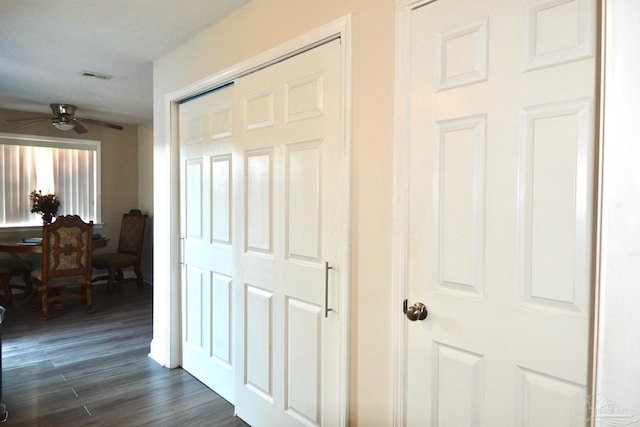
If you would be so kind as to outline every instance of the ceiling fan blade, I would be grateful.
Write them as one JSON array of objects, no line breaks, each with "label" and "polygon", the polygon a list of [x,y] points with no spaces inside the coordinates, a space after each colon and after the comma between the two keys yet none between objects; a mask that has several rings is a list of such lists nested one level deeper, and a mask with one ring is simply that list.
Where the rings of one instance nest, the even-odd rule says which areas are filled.
[{"label": "ceiling fan blade", "polygon": [[101,121],[92,119],[82,118],[76,118],[76,120],[83,121],[81,122],[104,127],[105,127],[118,130],[123,130],[123,127],[119,125],[111,123]]},{"label": "ceiling fan blade", "polygon": [[73,129],[76,133],[81,134],[87,133],[88,131],[85,127],[80,124],[77,120],[73,120],[74,125]]},{"label": "ceiling fan blade", "polygon": [[46,119],[50,119],[52,117],[50,116],[35,116],[33,117],[24,118],[14,119],[6,119],[7,122],[13,122],[26,121],[37,120],[42,121]]},{"label": "ceiling fan blade", "polygon": [[23,128],[40,123],[45,121],[49,121],[50,119],[50,117],[46,117],[32,122],[20,125],[14,128],[14,130],[22,129]]}]

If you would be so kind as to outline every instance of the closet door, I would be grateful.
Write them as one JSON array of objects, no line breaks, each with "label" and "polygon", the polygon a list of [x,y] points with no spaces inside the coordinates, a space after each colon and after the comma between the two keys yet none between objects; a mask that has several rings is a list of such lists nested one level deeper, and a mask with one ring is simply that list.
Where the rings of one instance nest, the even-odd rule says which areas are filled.
[{"label": "closet door", "polygon": [[339,299],[339,287],[346,278],[340,263],[345,257],[348,168],[341,121],[340,43],[337,39],[236,80],[234,84],[180,105],[183,278],[183,367],[236,406],[236,414],[254,426],[320,425],[335,426],[340,424],[342,403],[341,385],[342,325],[346,315]]},{"label": "closet door", "polygon": [[234,340],[233,300],[234,248],[232,184],[234,136],[232,130],[233,86],[229,85],[207,95],[180,105],[181,214],[182,282],[182,367],[231,403],[235,400],[235,370],[232,351]]},{"label": "closet door", "polygon": [[237,234],[241,240],[236,247],[236,311],[242,313],[238,320],[236,409],[239,416],[255,426],[339,425],[340,394],[339,389],[340,322],[344,321],[343,309],[338,298],[338,291],[343,275],[339,263],[344,249],[339,246],[346,229],[343,200],[346,178],[340,119],[340,41],[336,40],[237,80],[234,95],[238,111],[238,167],[234,169],[235,197],[238,208]]}]

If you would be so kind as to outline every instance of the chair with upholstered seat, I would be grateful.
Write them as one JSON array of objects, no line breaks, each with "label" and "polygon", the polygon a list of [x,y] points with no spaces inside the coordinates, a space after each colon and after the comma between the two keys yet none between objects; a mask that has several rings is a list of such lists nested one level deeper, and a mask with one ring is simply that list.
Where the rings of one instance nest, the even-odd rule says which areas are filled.
[{"label": "chair with upholstered seat", "polygon": [[41,300],[43,321],[48,318],[48,304],[53,303],[60,305],[67,300],[78,300],[85,303],[87,312],[92,312],[91,280],[92,272],[92,246],[93,222],[85,223],[78,215],[68,215],[66,216],[58,216],[53,223],[43,226],[42,253],[42,269],[32,271],[33,285],[32,295],[35,303]]},{"label": "chair with upholstered seat", "polygon": [[[32,267],[29,261],[8,258],[6,259],[0,259],[0,283],[3,294],[2,299],[6,305],[13,305],[13,300],[12,289],[19,289],[26,292],[31,290],[31,282],[30,278]],[[20,284],[12,283],[10,282],[12,276],[22,276],[24,283]]]},{"label": "chair with upholstered seat", "polygon": [[[108,280],[107,290],[111,291],[115,285],[119,286],[129,281],[135,281],[138,287],[142,286],[143,282],[143,277],[140,264],[144,238],[145,226],[148,215],[143,215],[141,211],[137,209],[133,209],[123,215],[120,232],[117,253],[96,254],[93,258],[93,266],[95,269],[108,271],[108,275],[97,277],[93,280],[94,282],[104,280]],[[133,268],[136,276],[135,279],[124,279],[123,268]]]}]

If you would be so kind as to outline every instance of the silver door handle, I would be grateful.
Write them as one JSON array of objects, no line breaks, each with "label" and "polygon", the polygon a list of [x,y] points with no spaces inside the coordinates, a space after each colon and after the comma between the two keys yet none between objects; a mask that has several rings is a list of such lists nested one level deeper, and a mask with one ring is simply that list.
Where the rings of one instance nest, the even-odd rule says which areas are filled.
[{"label": "silver door handle", "polygon": [[428,316],[428,312],[427,308],[424,304],[420,302],[416,302],[416,303],[409,307],[407,300],[405,300],[403,310],[408,319],[411,321],[425,320]]},{"label": "silver door handle", "polygon": [[181,236],[179,236],[179,255],[178,253],[179,259],[179,265],[183,266],[185,262],[184,254],[185,250],[185,237]]},{"label": "silver door handle", "polygon": [[329,311],[332,311],[332,309],[328,307],[328,300],[329,274],[329,270],[333,269],[333,267],[329,266],[329,262],[325,262],[325,291],[324,312],[324,317],[327,318],[328,316]]}]

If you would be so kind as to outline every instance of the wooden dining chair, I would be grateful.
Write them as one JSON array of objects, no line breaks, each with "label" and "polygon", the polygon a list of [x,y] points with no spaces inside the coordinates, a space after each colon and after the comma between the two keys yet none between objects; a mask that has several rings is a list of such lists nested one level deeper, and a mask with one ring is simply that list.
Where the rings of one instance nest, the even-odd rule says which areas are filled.
[{"label": "wooden dining chair", "polygon": [[[32,269],[31,262],[27,261],[9,258],[4,259],[0,259],[0,283],[3,294],[1,298],[4,304],[9,305],[13,305],[13,298],[12,289],[19,289],[27,292],[31,290],[31,281],[30,277]],[[10,279],[14,276],[21,276],[24,282],[19,284],[16,283],[12,284]]]},{"label": "wooden dining chair", "polygon": [[43,227],[42,252],[42,268],[32,272],[33,284],[33,302],[41,301],[43,321],[48,318],[48,304],[53,303],[60,305],[67,300],[78,300],[85,303],[87,312],[92,312],[91,280],[92,272],[92,244],[93,222],[85,223],[78,215],[69,215],[65,216],[58,216],[54,222]]},{"label": "wooden dining chair", "polygon": [[[107,290],[111,291],[115,285],[120,286],[129,281],[135,281],[138,287],[142,286],[143,282],[143,276],[141,270],[141,257],[143,246],[145,226],[148,215],[143,215],[141,211],[137,209],[133,209],[123,215],[118,244],[117,252],[113,253],[97,254],[93,257],[93,267],[98,270],[107,270],[108,274],[94,278],[93,282],[107,280]],[[124,279],[123,268],[133,268],[136,276],[135,279]]]}]

